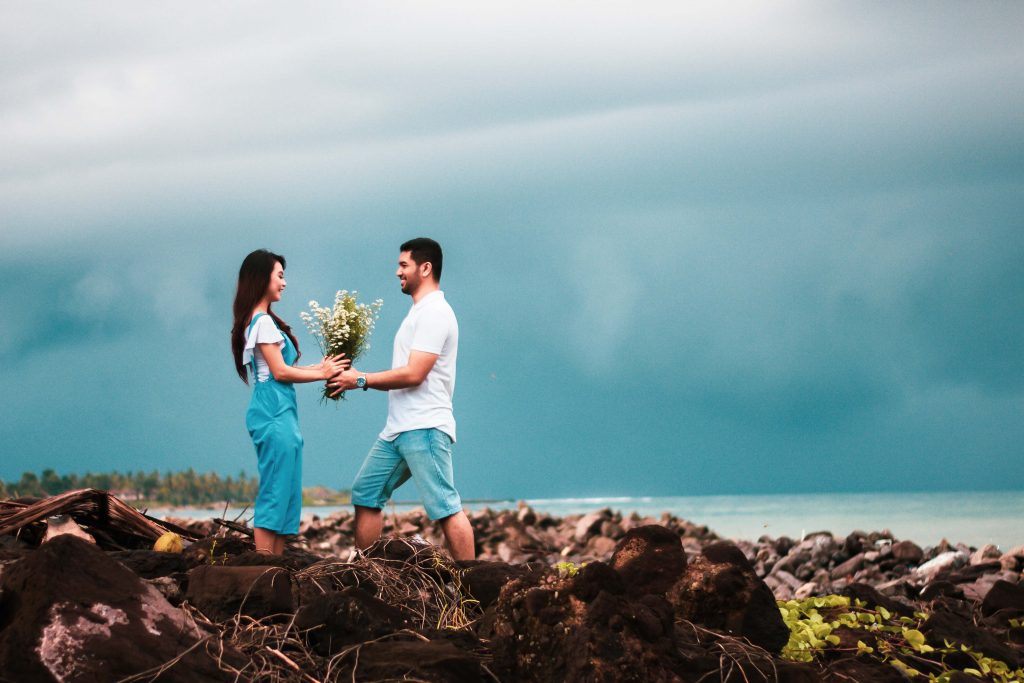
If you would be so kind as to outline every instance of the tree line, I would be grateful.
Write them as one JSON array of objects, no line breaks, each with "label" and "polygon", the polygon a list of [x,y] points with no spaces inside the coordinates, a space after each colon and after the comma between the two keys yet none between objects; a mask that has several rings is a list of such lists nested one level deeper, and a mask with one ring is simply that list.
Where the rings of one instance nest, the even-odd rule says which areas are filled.
[{"label": "tree line", "polygon": [[52,469],[46,469],[38,476],[32,472],[24,472],[18,481],[0,481],[0,497],[44,497],[82,488],[94,488],[108,491],[132,503],[179,505],[196,505],[226,502],[246,504],[254,501],[258,488],[258,477],[249,477],[243,470],[236,476],[222,477],[214,472],[200,474],[190,468],[184,471],[159,473],[156,469],[150,472],[137,471],[102,473],[69,474],[59,475]]}]

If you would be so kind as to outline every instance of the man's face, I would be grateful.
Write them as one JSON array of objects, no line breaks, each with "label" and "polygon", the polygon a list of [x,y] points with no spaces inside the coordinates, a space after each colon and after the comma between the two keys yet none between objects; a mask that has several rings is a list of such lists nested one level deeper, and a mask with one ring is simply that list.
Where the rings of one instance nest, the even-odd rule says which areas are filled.
[{"label": "man's face", "polygon": [[400,254],[396,275],[400,279],[401,289],[403,293],[410,295],[414,295],[421,283],[422,279],[420,268],[413,259],[410,252],[406,251]]}]

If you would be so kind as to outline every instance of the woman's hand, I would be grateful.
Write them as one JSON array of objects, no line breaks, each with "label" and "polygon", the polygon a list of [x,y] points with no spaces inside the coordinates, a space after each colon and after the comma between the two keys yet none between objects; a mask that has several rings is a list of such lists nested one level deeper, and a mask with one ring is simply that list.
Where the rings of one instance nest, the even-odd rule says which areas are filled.
[{"label": "woman's hand", "polygon": [[351,360],[344,358],[344,354],[337,355],[324,358],[320,366],[321,374],[321,379],[328,381],[335,377],[351,366]]}]

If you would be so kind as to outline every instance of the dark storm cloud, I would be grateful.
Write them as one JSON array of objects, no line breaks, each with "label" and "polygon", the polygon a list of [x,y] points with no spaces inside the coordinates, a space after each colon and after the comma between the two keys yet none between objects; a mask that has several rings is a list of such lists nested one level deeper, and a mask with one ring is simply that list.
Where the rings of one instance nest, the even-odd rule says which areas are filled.
[{"label": "dark storm cloud", "polygon": [[[264,245],[287,255],[290,286],[280,310],[293,323],[307,300],[352,286],[387,302],[368,365],[386,365],[390,338],[407,305],[392,281],[394,248],[413,233],[432,233],[447,247],[445,286],[463,327],[458,402],[465,482],[474,495],[678,492],[824,487],[873,488],[898,480],[935,488],[974,475],[964,463],[985,459],[980,488],[1024,483],[1019,451],[1024,383],[1024,224],[1024,61],[1017,4],[857,5],[588,4],[586,8],[515,3],[481,9],[474,5],[225,5],[188,12],[127,6],[7,5],[0,27],[0,264],[4,409],[4,477],[51,464],[63,469],[208,466],[232,473],[253,463],[241,420],[246,395],[225,351],[233,277],[245,252]],[[309,389],[301,398],[309,480],[346,487],[383,416],[382,395],[324,412]]]}]

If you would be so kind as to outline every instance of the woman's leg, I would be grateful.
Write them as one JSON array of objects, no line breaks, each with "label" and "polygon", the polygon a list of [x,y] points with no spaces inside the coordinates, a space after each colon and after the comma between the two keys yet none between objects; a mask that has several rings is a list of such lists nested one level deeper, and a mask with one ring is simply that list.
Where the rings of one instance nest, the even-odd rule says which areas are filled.
[{"label": "woman's leg", "polygon": [[275,534],[274,547],[274,555],[283,555],[284,551],[285,543],[285,537],[279,534]]},{"label": "woman's leg", "polygon": [[[276,551],[276,546],[279,536],[275,532],[259,527],[255,527],[254,532],[256,551],[261,553],[270,554],[281,554]],[[283,547],[283,538],[281,541]]]}]

